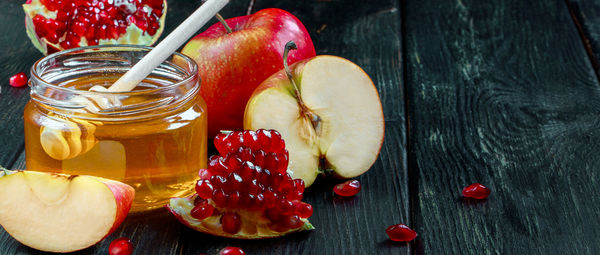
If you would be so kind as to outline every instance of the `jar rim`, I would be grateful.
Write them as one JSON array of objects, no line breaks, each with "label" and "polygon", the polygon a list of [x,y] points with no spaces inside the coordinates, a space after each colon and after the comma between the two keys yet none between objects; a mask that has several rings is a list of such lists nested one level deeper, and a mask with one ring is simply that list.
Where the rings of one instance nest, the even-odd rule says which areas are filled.
[{"label": "jar rim", "polygon": [[[41,64],[58,57],[78,52],[91,52],[114,51],[127,51],[136,50],[149,52],[154,47],[139,45],[117,44],[111,45],[104,45],[86,46],[74,48],[56,52],[43,57],[35,62],[31,68],[30,77],[35,78],[36,82],[44,83],[42,85],[55,89],[85,95],[104,95],[108,96],[113,95],[120,95],[129,96],[159,92],[157,91],[172,89],[192,81],[198,73],[198,67],[196,62],[188,56],[178,52],[174,52],[171,56],[177,56],[182,58],[189,64],[191,64],[191,70],[185,74],[185,78],[168,85],[156,88],[136,90],[126,91],[97,91],[81,90],[73,88],[65,87],[49,82],[42,77],[39,73]],[[32,82],[29,82],[29,86],[31,86]],[[197,85],[200,87],[201,83]]]},{"label": "jar rim", "polygon": [[[200,91],[200,78],[196,61],[185,55],[177,52],[173,53],[151,72],[161,77],[165,77],[170,80],[157,86],[143,86],[131,91],[91,91],[84,88],[66,86],[61,80],[69,80],[69,78],[76,78],[78,74],[93,73],[103,73],[108,74],[119,73],[123,74],[127,71],[152,49],[152,47],[133,45],[117,45],[86,46],[58,52],[46,56],[35,62],[31,69],[31,75],[29,81],[31,100],[48,110],[69,117],[111,121],[141,119],[147,118],[182,110],[177,107],[192,101]],[[126,103],[112,105],[113,100]],[[148,79],[155,80],[154,76],[147,76],[144,80]]]}]

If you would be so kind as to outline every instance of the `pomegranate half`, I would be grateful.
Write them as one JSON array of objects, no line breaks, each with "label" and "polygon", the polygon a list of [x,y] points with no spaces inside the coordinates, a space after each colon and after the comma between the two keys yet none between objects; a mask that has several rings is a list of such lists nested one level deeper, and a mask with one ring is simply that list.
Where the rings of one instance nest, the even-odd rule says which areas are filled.
[{"label": "pomegranate half", "polygon": [[83,46],[105,44],[127,44],[152,45],[160,36],[163,30],[167,7],[167,0],[28,0],[23,6],[26,15],[25,20],[27,33],[33,44],[44,54],[48,54],[61,50]]},{"label": "pomegranate half", "polygon": [[307,219],[314,213],[311,205],[302,201],[305,184],[301,179],[293,179],[288,171],[288,153],[278,131],[260,129],[256,131],[237,131],[218,134],[213,141],[220,155],[213,155],[209,160],[208,169],[200,169],[200,178],[195,188],[196,194],[186,198],[172,198],[167,207],[182,223],[195,230],[218,236],[241,239],[256,239],[278,237],[289,233],[315,229]]}]

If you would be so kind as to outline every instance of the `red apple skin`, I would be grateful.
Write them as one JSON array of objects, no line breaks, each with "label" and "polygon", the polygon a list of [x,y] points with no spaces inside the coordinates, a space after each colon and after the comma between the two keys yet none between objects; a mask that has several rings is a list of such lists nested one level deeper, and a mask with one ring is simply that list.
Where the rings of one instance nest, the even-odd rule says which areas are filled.
[{"label": "red apple skin", "polygon": [[119,182],[103,178],[99,178],[101,182],[107,186],[111,191],[114,195],[117,206],[114,224],[108,232],[105,237],[109,235],[117,229],[124,220],[130,210],[133,200],[135,196],[135,190],[130,186],[126,184]]},{"label": "red apple skin", "polygon": [[229,35],[222,24],[218,23],[209,28],[189,41],[183,49],[182,53],[191,57],[198,63],[201,86],[200,93],[207,103],[208,119],[208,137],[213,137],[221,130],[241,130],[243,126],[243,117],[246,104],[255,88],[263,81],[274,73],[283,68],[283,53],[285,44],[291,40],[297,44],[298,50],[291,51],[288,57],[288,64],[317,55],[311,38],[303,24],[294,16],[288,12],[280,9],[271,8],[259,11],[251,15],[232,18],[225,21],[234,31]]}]

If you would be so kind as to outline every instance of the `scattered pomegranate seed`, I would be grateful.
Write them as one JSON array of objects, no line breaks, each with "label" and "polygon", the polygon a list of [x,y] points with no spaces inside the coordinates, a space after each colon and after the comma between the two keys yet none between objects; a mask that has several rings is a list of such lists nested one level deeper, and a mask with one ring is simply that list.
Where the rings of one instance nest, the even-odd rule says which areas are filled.
[{"label": "scattered pomegranate seed", "polygon": [[245,253],[241,248],[237,247],[224,247],[219,253],[219,255],[245,255]]},{"label": "scattered pomegranate seed", "polygon": [[334,187],[334,191],[337,195],[345,197],[355,196],[361,189],[361,185],[359,181],[357,180],[350,180],[343,183],[339,184]]},{"label": "scattered pomegranate seed", "polygon": [[401,242],[408,242],[413,240],[417,237],[417,233],[404,224],[395,224],[397,225],[392,225],[387,228],[386,232],[388,236],[392,241]]},{"label": "scattered pomegranate seed", "polygon": [[133,245],[129,239],[125,237],[121,237],[112,241],[109,246],[109,254],[112,255],[128,255],[132,254],[134,248]]},{"label": "scattered pomegranate seed", "polygon": [[491,192],[492,191],[483,185],[478,183],[474,183],[462,189],[462,194],[464,197],[476,199],[483,199],[487,198],[490,194]]},{"label": "scattered pomegranate seed", "polygon": [[26,85],[28,80],[27,77],[24,72],[20,72],[14,75],[9,78],[9,84],[13,87],[22,87]]}]

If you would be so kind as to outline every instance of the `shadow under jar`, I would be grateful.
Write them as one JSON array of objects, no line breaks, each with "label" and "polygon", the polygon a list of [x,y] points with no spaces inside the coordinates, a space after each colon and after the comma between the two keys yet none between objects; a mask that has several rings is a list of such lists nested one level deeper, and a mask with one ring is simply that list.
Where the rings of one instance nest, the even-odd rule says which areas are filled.
[{"label": "shadow under jar", "polygon": [[199,94],[199,77],[196,63],[191,59],[179,53],[174,54],[157,68],[133,90],[128,92],[103,92],[89,91],[93,86],[100,85],[107,88],[144,56],[151,47],[115,45],[78,48],[52,54],[37,61],[32,68],[30,81],[31,99],[25,107],[24,116],[26,167],[30,170],[97,176],[125,182],[135,188],[136,193],[131,211],[144,211],[164,206],[170,197],[182,197],[192,193],[199,169],[206,168],[207,156],[207,127],[206,104]]}]

